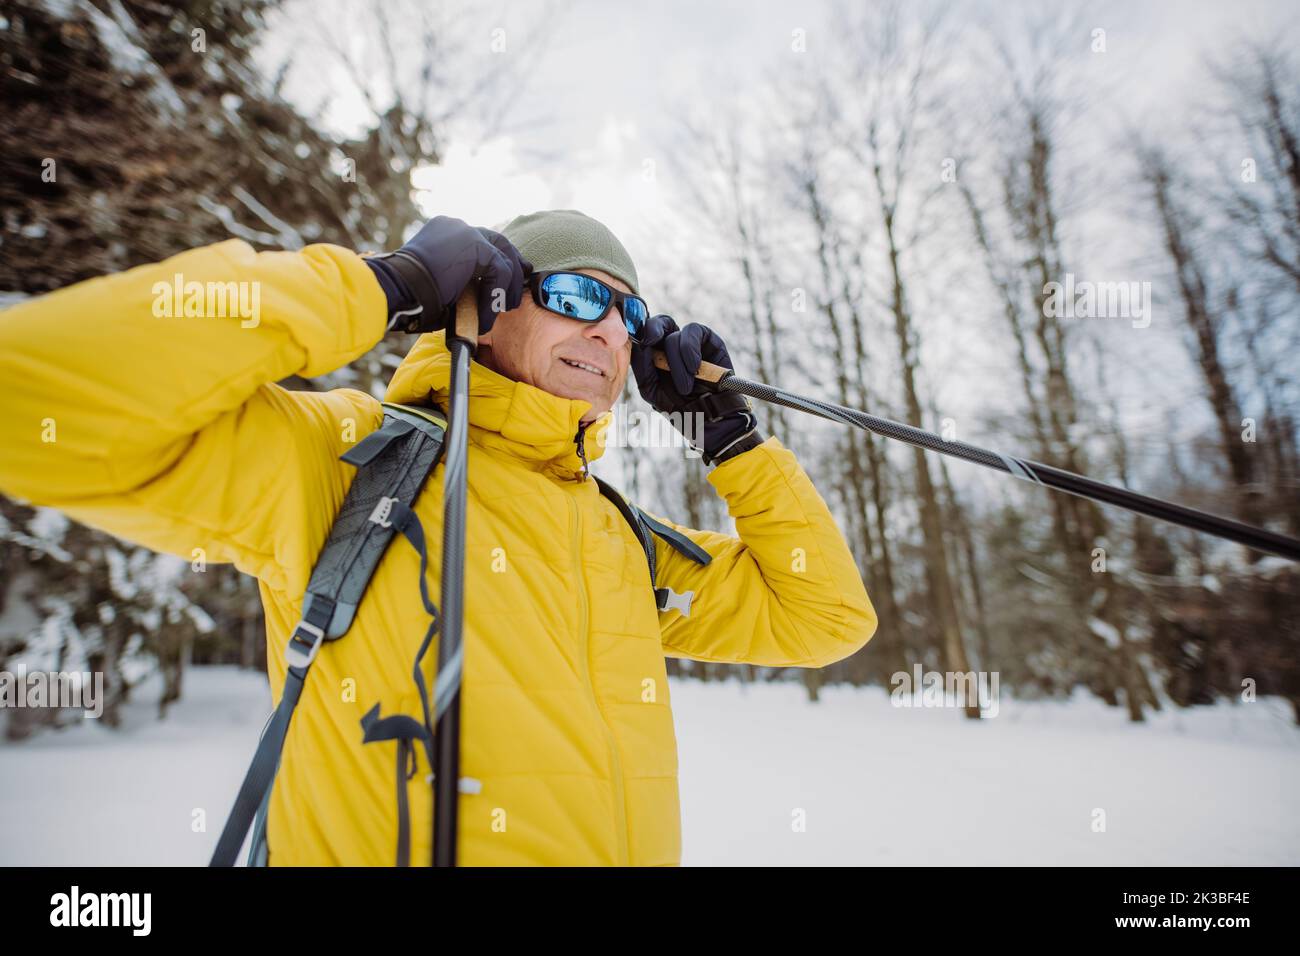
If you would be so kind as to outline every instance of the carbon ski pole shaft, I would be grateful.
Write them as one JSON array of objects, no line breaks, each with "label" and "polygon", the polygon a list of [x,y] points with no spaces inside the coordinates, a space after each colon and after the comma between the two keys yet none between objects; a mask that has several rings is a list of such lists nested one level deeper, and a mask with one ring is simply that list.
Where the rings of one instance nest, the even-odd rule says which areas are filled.
[{"label": "carbon ski pole shaft", "polygon": [[434,745],[436,762],[433,834],[433,865],[439,867],[455,867],[457,860],[457,832],[460,770],[460,709],[464,651],[463,639],[465,534],[467,479],[468,387],[470,360],[477,344],[478,324],[476,297],[472,290],[458,300],[453,326],[447,330],[447,342],[452,358],[444,464],[444,509],[438,666],[434,690],[436,716]]},{"label": "carbon ski pole shaft", "polygon": [[[800,396],[766,384],[742,379],[722,367],[703,362],[696,376],[723,391],[731,391],[859,428],[927,450],[972,462],[1017,478],[1215,536],[1294,561],[1300,561],[1300,540],[1275,532],[1115,486],[1048,465],[1008,455],[942,437],[917,428],[832,403]],[[662,352],[655,353],[655,365],[666,370],[668,364]]]}]

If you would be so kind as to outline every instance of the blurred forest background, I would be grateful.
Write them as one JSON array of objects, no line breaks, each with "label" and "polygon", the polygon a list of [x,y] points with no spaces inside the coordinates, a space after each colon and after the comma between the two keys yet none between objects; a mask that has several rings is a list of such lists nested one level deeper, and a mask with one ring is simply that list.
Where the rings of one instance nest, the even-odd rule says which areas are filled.
[{"label": "blurred forest background", "polygon": [[[1089,66],[1114,42],[1075,6],[982,25],[976,6],[873,3],[836,7],[833,32],[741,101],[724,88],[681,107],[679,139],[665,147],[660,186],[676,230],[653,247],[631,244],[656,309],[715,326],[745,375],[1295,535],[1300,534],[1300,79],[1287,32],[1263,28],[1201,53],[1199,109],[1096,122],[1094,101],[1118,96]],[[0,211],[0,305],[234,236],[266,249],[329,241],[360,250],[394,249],[424,219],[410,176],[442,161],[456,117],[473,112],[490,131],[526,120],[511,111],[552,20],[544,8],[531,15],[529,52],[488,62],[461,53],[493,41],[484,22],[440,4],[358,3],[344,43],[327,31],[266,57],[267,25],[294,11],[274,2],[115,0],[0,2]],[[1289,700],[1300,723],[1300,569],[1286,561],[1018,483],[785,410],[762,408],[763,427],[795,450],[841,521],[882,621],[876,638],[855,657],[816,672],[669,662],[670,673],[698,679],[802,680],[813,700],[824,683],[879,684],[910,668],[998,671],[1004,692],[1026,697],[1092,693],[1138,721],[1151,710],[1241,699],[1244,689]],[[206,662],[266,666],[257,584],[229,567],[193,568],[71,523],[57,513],[0,497],[0,669],[105,671],[108,723],[145,674],[163,673],[160,715],[182,694],[185,668]],[[602,463],[644,507],[694,527],[726,527],[727,518],[697,459],[621,453]],[[1044,307],[1048,282],[1151,282],[1156,312],[1151,329],[1117,318],[1063,318]],[[324,74],[322,63],[344,72],[368,115],[351,139],[285,89],[293,76]],[[286,388],[360,388],[378,396],[410,342],[391,338],[349,368]],[[4,733],[13,740],[72,717],[52,710],[11,710]]]}]

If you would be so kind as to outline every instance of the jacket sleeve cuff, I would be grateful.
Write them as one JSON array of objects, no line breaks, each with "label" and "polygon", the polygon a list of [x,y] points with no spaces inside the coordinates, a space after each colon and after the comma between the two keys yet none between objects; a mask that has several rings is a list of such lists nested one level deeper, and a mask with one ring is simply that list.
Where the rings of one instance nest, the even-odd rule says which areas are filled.
[{"label": "jacket sleeve cuff", "polygon": [[712,455],[704,454],[706,464],[715,466],[738,456],[763,444],[765,437],[757,428],[753,428],[731,440],[716,453]]}]

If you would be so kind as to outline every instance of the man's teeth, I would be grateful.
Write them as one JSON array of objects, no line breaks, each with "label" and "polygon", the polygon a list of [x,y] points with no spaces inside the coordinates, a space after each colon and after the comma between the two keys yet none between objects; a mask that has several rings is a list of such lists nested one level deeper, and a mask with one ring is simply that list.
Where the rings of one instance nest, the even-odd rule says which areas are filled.
[{"label": "man's teeth", "polygon": [[597,367],[580,362],[562,359],[562,361],[571,366],[582,369],[597,375],[604,377],[604,372]]}]

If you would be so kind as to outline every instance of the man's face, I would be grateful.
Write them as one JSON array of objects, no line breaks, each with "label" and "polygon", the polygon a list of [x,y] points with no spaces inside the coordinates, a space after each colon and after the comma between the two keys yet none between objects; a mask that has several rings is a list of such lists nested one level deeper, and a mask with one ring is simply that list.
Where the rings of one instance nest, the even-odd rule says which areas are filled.
[{"label": "man's face", "polygon": [[[513,380],[523,382],[560,397],[589,401],[593,407],[581,420],[589,423],[611,408],[621,392],[629,367],[632,344],[618,309],[614,307],[599,323],[586,323],[547,311],[536,304],[527,288],[520,306],[498,316],[490,332],[479,337],[478,362]],[[573,271],[592,276],[625,293],[632,292],[623,282],[598,269],[579,269]],[[598,373],[579,367],[577,363],[600,369]]]}]

